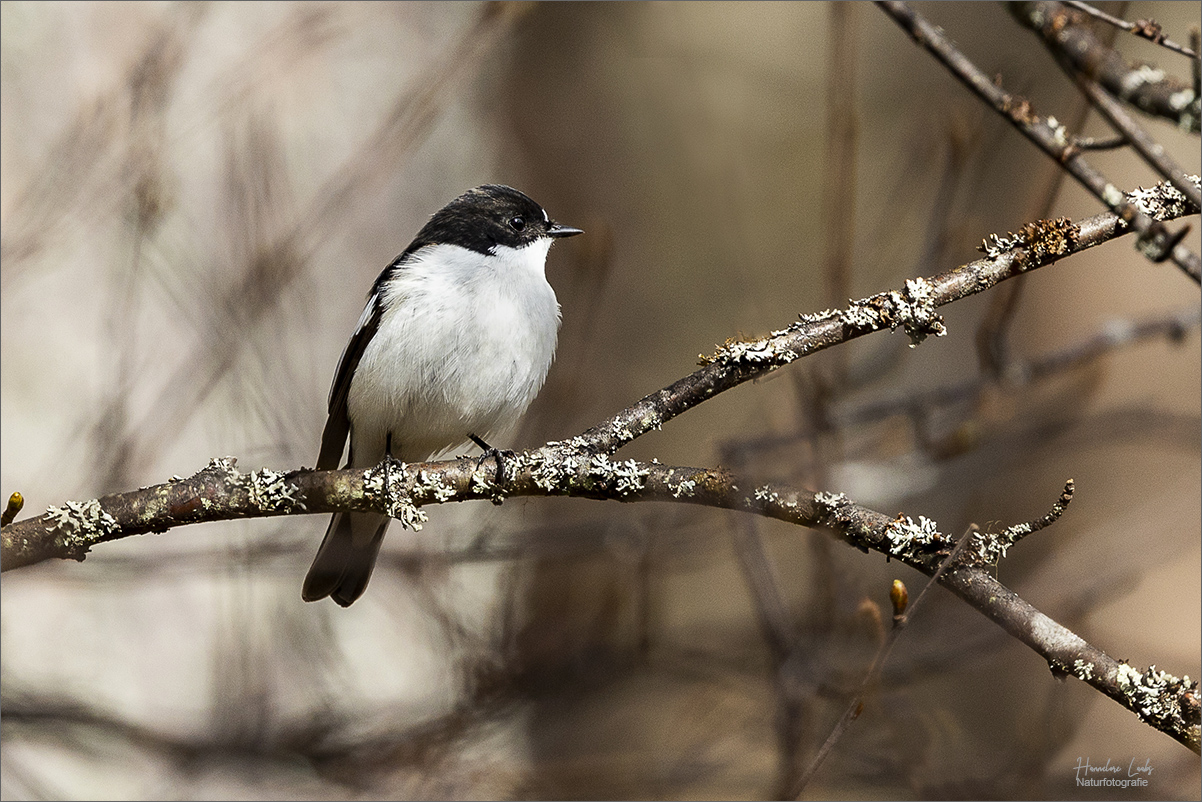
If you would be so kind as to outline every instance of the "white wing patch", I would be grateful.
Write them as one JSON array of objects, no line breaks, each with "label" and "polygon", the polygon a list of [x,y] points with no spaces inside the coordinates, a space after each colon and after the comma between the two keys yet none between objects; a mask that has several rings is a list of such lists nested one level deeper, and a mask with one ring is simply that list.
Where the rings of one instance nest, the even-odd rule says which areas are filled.
[{"label": "white wing patch", "polygon": [[378,292],[371,295],[359,319],[352,339],[360,333],[366,325],[370,318],[378,297]]}]

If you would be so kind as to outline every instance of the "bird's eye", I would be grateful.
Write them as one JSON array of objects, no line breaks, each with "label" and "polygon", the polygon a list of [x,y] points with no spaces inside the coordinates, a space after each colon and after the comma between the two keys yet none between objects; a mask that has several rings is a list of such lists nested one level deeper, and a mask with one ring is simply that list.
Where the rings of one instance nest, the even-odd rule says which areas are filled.
[{"label": "bird's eye", "polygon": [[526,226],[526,222],[524,218],[520,216],[517,216],[509,220],[510,227],[519,232],[524,230]]}]

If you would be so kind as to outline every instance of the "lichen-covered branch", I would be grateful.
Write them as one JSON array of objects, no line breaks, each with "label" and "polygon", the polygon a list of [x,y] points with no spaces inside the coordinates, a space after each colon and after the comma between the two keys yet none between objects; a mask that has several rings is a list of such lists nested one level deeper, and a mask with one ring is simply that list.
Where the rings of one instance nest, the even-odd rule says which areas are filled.
[{"label": "lichen-covered branch", "polygon": [[[886,292],[850,304],[846,309],[803,315],[792,325],[755,341],[728,341],[711,356],[703,357],[701,369],[650,395],[581,435],[582,446],[593,452],[614,453],[625,444],[717,394],[780,368],[799,358],[879,330],[902,328],[916,345],[929,335],[940,336],[944,325],[934,309],[984,291],[1005,280],[1053,263],[1064,257],[1104,243],[1132,230],[1113,213],[1102,213],[1076,223],[1065,220],[1031,222],[1018,233],[989,237],[983,247],[987,257],[933,276],[909,280],[903,289]],[[1138,189],[1125,195],[1134,209],[1160,222],[1199,213],[1179,191],[1163,183],[1149,189]],[[1196,186],[1200,178],[1190,177]]]},{"label": "lichen-covered branch", "polygon": [[[930,518],[891,517],[854,503],[843,495],[772,485],[748,486],[726,471],[583,456],[574,442],[555,442],[513,456],[499,481],[491,464],[471,458],[413,465],[385,464],[367,470],[297,471],[283,475],[265,468],[242,475],[231,458],[217,459],[192,477],[52,510],[4,528],[4,570],[51,557],[82,559],[91,545],[127,535],[164,531],[174,526],[212,520],[350,509],[386,510],[409,528],[420,529],[425,518],[421,506],[443,502],[528,496],[561,495],[628,502],[671,500],[755,514],[829,532],[862,551],[876,551],[933,576],[955,545]],[[1051,512],[1034,524],[1021,524],[998,533],[974,532],[961,561],[941,575],[940,582],[1044,658],[1054,672],[1076,676],[1131,710],[1142,720],[1197,751],[1199,747],[1198,683],[1154,669],[1140,671],[1116,660],[1040,612],[992,577],[991,570],[1018,538],[1057,519],[1071,497],[1070,485]]]}]

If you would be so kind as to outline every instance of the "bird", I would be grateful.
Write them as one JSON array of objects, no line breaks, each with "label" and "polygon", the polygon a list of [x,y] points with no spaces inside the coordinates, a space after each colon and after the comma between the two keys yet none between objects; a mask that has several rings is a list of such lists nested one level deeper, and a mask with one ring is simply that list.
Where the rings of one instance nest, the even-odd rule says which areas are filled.
[{"label": "bird", "polygon": [[[328,398],[328,411],[316,469],[337,469],[349,439],[346,468],[368,468],[389,457],[405,462],[423,462],[471,441],[483,446],[487,438],[509,427],[523,414],[542,386],[555,355],[561,308],[544,272],[547,254],[553,242],[585,232],[556,222],[531,197],[509,186],[488,184],[464,192],[432,215],[406,249],[379,273],[356,328],[339,360]],[[302,585],[302,599],[309,602],[329,597],[344,608],[356,601],[367,587],[390,517],[375,512],[336,512]]]}]

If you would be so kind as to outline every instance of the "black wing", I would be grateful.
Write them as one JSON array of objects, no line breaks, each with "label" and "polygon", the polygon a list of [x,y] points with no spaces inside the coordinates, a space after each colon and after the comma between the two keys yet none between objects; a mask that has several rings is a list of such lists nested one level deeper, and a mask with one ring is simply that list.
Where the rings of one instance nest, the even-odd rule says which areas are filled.
[{"label": "black wing", "polygon": [[321,448],[316,468],[320,470],[336,469],[339,465],[350,429],[347,403],[351,381],[368,343],[377,331],[381,317],[380,291],[377,284],[377,290],[373,293],[366,306],[355,331],[343,352],[332,384],[328,401],[328,418],[323,432]]},{"label": "black wing", "polygon": [[432,221],[425,225],[414,241],[381,272],[374,283],[366,306],[357,326],[340,359],[328,400],[328,417],[323,433],[317,469],[322,470],[338,468],[350,429],[347,402],[351,381],[367,345],[378,329],[382,314],[382,298],[388,283],[406,264],[418,250],[437,241],[433,237]]}]

